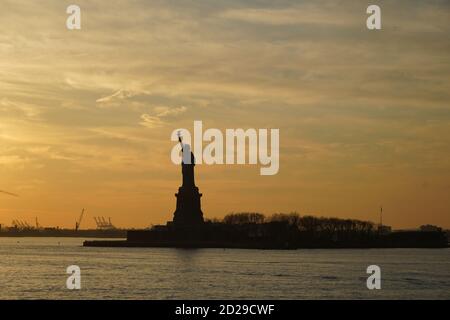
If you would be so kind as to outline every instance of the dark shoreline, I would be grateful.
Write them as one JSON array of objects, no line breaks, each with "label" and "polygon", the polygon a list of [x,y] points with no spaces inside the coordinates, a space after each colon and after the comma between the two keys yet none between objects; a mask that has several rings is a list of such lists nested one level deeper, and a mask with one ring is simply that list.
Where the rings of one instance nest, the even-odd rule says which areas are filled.
[{"label": "dark shoreline", "polygon": [[32,237],[62,237],[85,238],[108,238],[127,239],[127,230],[122,229],[108,230],[78,230],[78,231],[67,229],[54,229],[52,230],[30,230],[4,231],[0,232],[0,238],[5,237],[17,238]]},{"label": "dark shoreline", "polygon": [[393,246],[386,245],[382,246],[358,245],[344,245],[316,246],[312,245],[308,246],[282,246],[253,244],[225,243],[209,242],[183,242],[183,243],[174,241],[162,242],[133,242],[116,240],[108,241],[104,241],[96,240],[92,241],[86,240],[82,245],[86,247],[106,247],[141,248],[174,248],[197,249],[207,248],[228,249],[245,249],[268,250],[286,250],[309,249],[392,249],[399,248],[432,249],[441,249],[450,248],[449,244],[446,246]]},{"label": "dark shoreline", "polygon": [[208,226],[186,228],[160,227],[147,230],[131,230],[127,232],[127,239],[119,241],[115,240],[94,240],[84,241],[83,246],[88,247],[151,247],[174,248],[218,248],[284,250],[307,249],[340,249],[397,248],[449,248],[448,240],[443,232],[426,232],[420,231],[392,232],[388,234],[372,234],[351,238],[338,239],[324,235],[313,236],[308,233],[295,232],[291,233],[283,229],[273,233],[264,234],[248,232],[248,229],[236,231],[235,226],[216,225],[221,229],[206,225]]}]

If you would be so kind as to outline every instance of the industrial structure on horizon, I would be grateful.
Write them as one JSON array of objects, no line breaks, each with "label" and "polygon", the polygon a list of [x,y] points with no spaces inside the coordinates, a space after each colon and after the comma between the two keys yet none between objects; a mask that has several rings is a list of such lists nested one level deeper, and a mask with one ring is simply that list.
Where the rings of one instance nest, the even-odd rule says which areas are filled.
[{"label": "industrial structure on horizon", "polygon": [[40,224],[36,216],[34,224],[32,224],[22,219],[13,219],[10,226],[6,226],[0,222],[0,236],[5,237],[9,236],[16,237],[47,237],[45,236],[54,237],[99,237],[124,238],[126,235],[126,230],[117,228],[113,225],[110,216],[107,220],[105,217],[93,217],[96,224],[96,229],[81,229],[81,224],[85,216],[86,210],[83,208],[79,217],[75,222],[75,228],[60,228],[59,226],[53,227],[45,227]]}]

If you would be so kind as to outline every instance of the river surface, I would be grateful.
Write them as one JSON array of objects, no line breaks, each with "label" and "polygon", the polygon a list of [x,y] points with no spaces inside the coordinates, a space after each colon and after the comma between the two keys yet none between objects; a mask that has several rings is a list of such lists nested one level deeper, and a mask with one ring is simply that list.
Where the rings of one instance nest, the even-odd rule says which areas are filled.
[{"label": "river surface", "polygon": [[[136,248],[92,248],[82,247],[83,238],[0,238],[0,299],[450,299],[450,249],[321,249],[288,251],[274,250],[204,249]],[[366,270],[369,265],[378,265],[381,269],[381,290],[368,290],[366,284],[367,276]],[[69,290],[66,286],[67,275],[66,270],[69,265],[78,265],[81,271],[81,290]]]}]

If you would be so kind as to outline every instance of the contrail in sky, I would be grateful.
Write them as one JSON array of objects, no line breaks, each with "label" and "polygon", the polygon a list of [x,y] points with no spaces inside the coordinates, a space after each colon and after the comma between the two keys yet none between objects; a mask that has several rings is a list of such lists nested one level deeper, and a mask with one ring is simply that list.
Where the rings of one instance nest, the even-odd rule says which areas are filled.
[{"label": "contrail in sky", "polygon": [[0,189],[0,193],[6,194],[11,196],[18,197],[18,195],[16,194],[1,190]]}]

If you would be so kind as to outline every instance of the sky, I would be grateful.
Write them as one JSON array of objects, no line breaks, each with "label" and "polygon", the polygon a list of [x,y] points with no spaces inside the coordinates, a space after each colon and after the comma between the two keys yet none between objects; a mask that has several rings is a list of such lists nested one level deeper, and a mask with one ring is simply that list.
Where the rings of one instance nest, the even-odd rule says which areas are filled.
[{"label": "sky", "polygon": [[[0,222],[9,226],[14,218],[34,223],[35,216],[43,226],[73,227],[82,209],[87,208],[82,228],[95,227],[94,216],[110,217],[116,226],[141,228],[170,221],[175,209],[175,194],[181,182],[181,168],[171,162],[170,153],[174,145],[169,136],[175,128],[193,129],[193,120],[202,120],[204,128],[276,128],[280,130],[280,170],[275,176],[260,176],[259,165],[196,165],[196,182],[202,193],[202,209],[206,218],[219,218],[230,212],[287,212],[377,221],[383,205],[383,222],[396,228],[412,228],[429,223],[450,229],[450,3],[446,1],[338,1],[200,0],[120,1],[2,0],[0,14],[0,189]],[[366,28],[366,8],[370,3],[381,6],[382,30],[371,31]],[[81,30],[68,30],[66,8],[75,3],[81,7]]]}]

